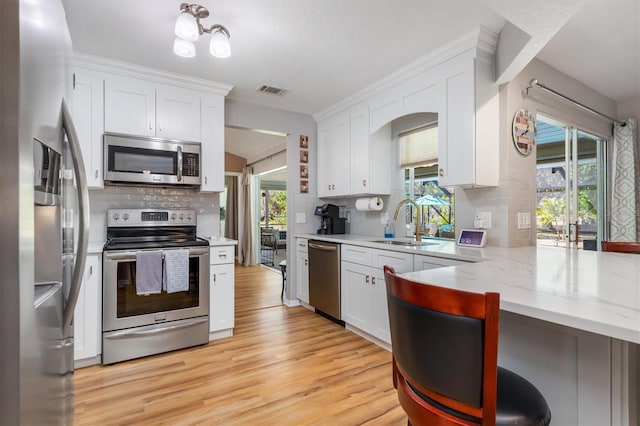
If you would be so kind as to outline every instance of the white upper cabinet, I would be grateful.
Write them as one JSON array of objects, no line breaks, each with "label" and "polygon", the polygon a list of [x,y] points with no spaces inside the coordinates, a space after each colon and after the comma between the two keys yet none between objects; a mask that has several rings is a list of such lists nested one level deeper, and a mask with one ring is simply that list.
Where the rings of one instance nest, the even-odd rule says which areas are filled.
[{"label": "white upper cabinet", "polygon": [[191,141],[201,141],[201,129],[200,125],[201,99],[200,93],[180,88],[169,86],[158,86],[156,93],[156,136],[170,139],[177,139]]},{"label": "white upper cabinet", "polygon": [[200,142],[201,138],[200,116],[201,112],[201,98],[200,93],[192,90],[135,79],[116,76],[109,76],[105,82],[105,131],[110,132]]},{"label": "white upper cabinet", "polygon": [[104,77],[90,70],[74,69],[74,83],[72,113],[75,126],[78,136],[86,172],[88,187],[92,189],[103,189],[103,163],[102,144],[104,129]]},{"label": "white upper cabinet", "polygon": [[348,114],[341,114],[318,128],[318,193],[319,197],[327,197],[344,196],[350,194],[349,181],[350,183],[350,174],[349,170],[350,164],[350,151],[349,147],[350,135],[350,123]]},{"label": "white upper cabinet", "polygon": [[202,127],[201,162],[201,191],[206,192],[224,192],[224,96],[211,94],[203,97],[202,102],[202,116],[201,123]]},{"label": "white upper cabinet", "polygon": [[105,82],[105,131],[110,132],[144,136],[156,136],[156,120],[155,97],[156,86],[152,83],[142,80],[113,76],[108,76]]}]

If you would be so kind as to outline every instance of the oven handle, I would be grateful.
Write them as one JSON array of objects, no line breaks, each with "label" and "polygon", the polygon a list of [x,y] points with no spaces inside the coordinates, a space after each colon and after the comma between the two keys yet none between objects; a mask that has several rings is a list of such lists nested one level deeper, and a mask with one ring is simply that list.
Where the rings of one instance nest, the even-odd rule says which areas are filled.
[{"label": "oven handle", "polygon": [[142,336],[146,336],[164,333],[177,330],[191,327],[208,322],[208,318],[206,318],[195,319],[188,322],[175,325],[171,325],[166,327],[161,327],[144,330],[124,330],[106,335],[104,337],[111,340],[133,338]]},{"label": "oven handle", "polygon": [[[103,254],[105,260],[112,260],[110,261],[119,260],[136,260],[136,251],[132,251],[130,252],[124,252],[110,253],[106,252]],[[192,257],[198,256],[199,257],[204,256],[209,254],[209,248],[198,248],[196,249],[189,249],[189,256]]]}]

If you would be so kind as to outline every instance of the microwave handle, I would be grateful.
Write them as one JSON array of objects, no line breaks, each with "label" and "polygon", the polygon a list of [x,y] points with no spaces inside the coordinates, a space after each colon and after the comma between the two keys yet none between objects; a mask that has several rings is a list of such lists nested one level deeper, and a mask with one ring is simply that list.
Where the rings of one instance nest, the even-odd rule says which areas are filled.
[{"label": "microwave handle", "polygon": [[178,146],[177,150],[178,162],[178,169],[177,180],[178,182],[182,181],[183,169],[183,162],[182,147]]}]

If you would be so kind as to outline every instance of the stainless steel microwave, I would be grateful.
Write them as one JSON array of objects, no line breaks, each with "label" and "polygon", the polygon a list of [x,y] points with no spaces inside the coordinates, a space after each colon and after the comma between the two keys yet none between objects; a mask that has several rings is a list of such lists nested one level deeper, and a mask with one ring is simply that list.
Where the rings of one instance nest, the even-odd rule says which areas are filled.
[{"label": "stainless steel microwave", "polygon": [[109,133],[104,134],[104,179],[106,183],[120,184],[125,183],[138,184],[199,186],[201,182],[201,148],[200,143]]}]

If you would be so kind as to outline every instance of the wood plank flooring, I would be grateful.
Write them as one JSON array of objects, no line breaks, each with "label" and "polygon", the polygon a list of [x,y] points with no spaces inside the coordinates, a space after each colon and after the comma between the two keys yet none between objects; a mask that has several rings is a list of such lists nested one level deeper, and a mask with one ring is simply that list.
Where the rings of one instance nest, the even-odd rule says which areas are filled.
[{"label": "wood plank flooring", "polygon": [[[259,294],[265,289],[270,294],[276,287],[276,298],[279,303],[281,281],[260,287],[257,282],[269,283],[275,273],[265,268],[236,267],[236,294],[243,296],[237,298],[236,327],[233,337],[211,342],[207,345],[106,366],[95,366],[77,370],[74,375],[75,393],[75,425],[284,425],[406,425],[406,420],[392,385],[390,353],[378,347],[324,318],[302,307],[289,308],[281,304],[269,305],[276,300],[270,295]],[[267,303],[253,301],[249,301],[251,294]]]}]

